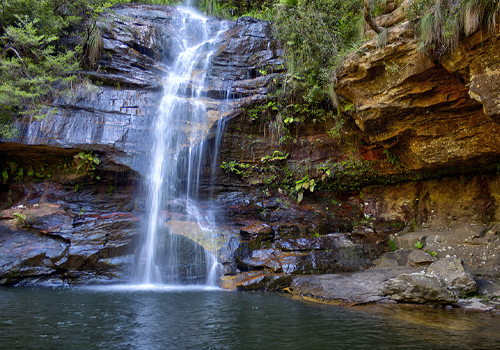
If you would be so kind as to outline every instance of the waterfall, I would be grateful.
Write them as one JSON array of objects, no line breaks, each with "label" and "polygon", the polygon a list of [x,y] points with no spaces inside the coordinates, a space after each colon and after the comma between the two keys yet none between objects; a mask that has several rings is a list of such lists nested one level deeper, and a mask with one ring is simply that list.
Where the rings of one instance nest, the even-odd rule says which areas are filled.
[{"label": "waterfall", "polygon": [[[185,230],[200,230],[209,234],[214,229],[215,215],[212,208],[201,208],[197,202],[198,194],[203,175],[204,164],[215,164],[220,137],[224,123],[218,123],[215,149],[208,160],[204,139],[211,121],[207,115],[207,98],[203,90],[210,59],[221,40],[221,35],[227,28],[224,22],[210,20],[189,8],[179,7],[176,19],[177,32],[172,47],[178,47],[177,57],[172,64],[163,84],[164,93],[154,124],[154,137],[151,148],[152,154],[147,179],[147,194],[146,198],[147,222],[145,237],[137,256],[134,283],[145,284],[179,284],[193,281],[215,286],[217,271],[217,261],[213,254],[199,245],[173,233],[168,221],[175,217],[182,217],[181,224]],[[192,222],[196,224],[196,228],[191,227]]]}]

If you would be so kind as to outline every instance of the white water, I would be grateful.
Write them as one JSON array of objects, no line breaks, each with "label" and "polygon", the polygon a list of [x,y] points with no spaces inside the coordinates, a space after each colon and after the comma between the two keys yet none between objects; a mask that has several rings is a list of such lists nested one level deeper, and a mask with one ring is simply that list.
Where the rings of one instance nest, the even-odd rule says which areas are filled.
[{"label": "white water", "polygon": [[[179,255],[186,254],[185,242],[181,252],[179,237],[171,233],[166,238],[164,224],[171,212],[187,213],[187,220],[197,223],[201,230],[209,233],[214,230],[215,214],[210,210],[200,210],[196,202],[202,176],[202,166],[204,162],[204,142],[200,142],[208,126],[207,112],[202,93],[206,72],[209,67],[210,59],[217,47],[217,43],[225,29],[222,22],[209,23],[209,19],[188,8],[178,8],[179,16],[175,47],[180,47],[177,57],[164,81],[164,92],[159,111],[154,124],[154,137],[151,163],[147,180],[148,193],[147,198],[147,234],[139,253],[136,265],[134,283],[145,285],[176,285],[190,278],[199,278],[199,266],[205,266],[205,285],[216,286],[218,265],[215,257],[208,251],[194,244],[189,250],[193,264],[186,264]],[[218,149],[218,144],[210,162],[214,166]],[[221,142],[218,134],[216,142]]]}]

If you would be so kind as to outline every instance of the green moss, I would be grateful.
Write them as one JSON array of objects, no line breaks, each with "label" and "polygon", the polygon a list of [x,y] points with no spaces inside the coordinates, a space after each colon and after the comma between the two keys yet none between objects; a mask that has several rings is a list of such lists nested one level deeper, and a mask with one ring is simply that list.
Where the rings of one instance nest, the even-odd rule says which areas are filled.
[{"label": "green moss", "polygon": [[99,176],[95,176],[96,167],[99,163],[98,156],[90,152],[81,152],[73,156],[62,156],[52,155],[36,157],[21,157],[2,155],[2,162],[0,162],[0,171],[2,174],[2,183],[5,184],[17,182],[40,181],[52,178],[57,175],[72,174],[86,175],[99,180]]}]

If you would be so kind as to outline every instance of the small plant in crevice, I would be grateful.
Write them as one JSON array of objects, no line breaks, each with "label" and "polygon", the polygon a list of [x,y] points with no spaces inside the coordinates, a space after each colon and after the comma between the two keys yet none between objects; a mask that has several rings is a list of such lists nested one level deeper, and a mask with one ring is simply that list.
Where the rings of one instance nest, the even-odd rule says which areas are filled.
[{"label": "small plant in crevice", "polygon": [[386,148],[384,148],[383,153],[385,155],[386,155],[388,160],[390,164],[397,166],[399,166],[401,163],[400,159]]},{"label": "small plant in crevice", "polygon": [[298,193],[297,201],[298,205],[302,201],[304,193],[304,191],[309,189],[310,192],[314,192],[315,185],[315,180],[313,179],[309,179],[308,175],[306,175],[302,180],[296,181],[295,185],[295,189]]},{"label": "small plant in crevice", "polygon": [[239,162],[233,160],[228,162],[224,161],[221,163],[220,168],[224,170],[225,172],[230,173],[236,173],[234,174],[245,176],[245,172],[249,167],[250,169],[250,164],[239,163]]},{"label": "small plant in crevice", "polygon": [[439,254],[434,251],[426,250],[427,253],[432,256],[432,257],[437,258],[438,255]]},{"label": "small plant in crevice", "polygon": [[272,156],[268,156],[270,155],[261,158],[261,162],[263,163],[270,162],[285,160],[288,158],[289,154],[289,153],[284,154],[283,152],[278,151],[274,151]]},{"label": "small plant in crevice", "polygon": [[401,67],[397,62],[393,61],[392,63],[388,64],[385,62],[384,61],[385,70],[391,74],[396,74],[402,71]]},{"label": "small plant in crevice", "polygon": [[409,231],[410,232],[415,232],[417,228],[417,222],[415,218],[414,218],[408,223]]},{"label": "small plant in crevice", "polygon": [[113,185],[110,185],[109,190],[108,188],[107,194],[108,196],[112,196],[113,192],[115,188]]},{"label": "small plant in crevice", "polygon": [[29,228],[31,226],[28,216],[21,213],[14,213],[13,215],[15,220],[17,224],[23,227]]},{"label": "small plant in crevice", "polygon": [[397,250],[397,246],[396,245],[395,240],[389,240],[388,244],[389,246],[389,251],[393,252]]},{"label": "small plant in crevice", "polygon": [[[91,173],[91,177],[93,178],[96,167],[100,162],[99,158],[94,154],[91,152],[84,152],[82,151],[75,155],[74,158],[77,162],[78,163],[76,169],[76,170],[81,173],[87,172]],[[94,177],[99,180],[100,178],[97,176]]]},{"label": "small plant in crevice", "polygon": [[423,244],[419,241],[418,240],[415,244],[415,246],[417,249],[421,249],[423,248]]},{"label": "small plant in crevice", "polygon": [[2,172],[3,185],[4,184],[6,184],[8,180],[9,176],[8,172],[5,168]]},{"label": "small plant in crevice", "polygon": [[79,183],[75,185],[74,188],[74,192],[76,192],[80,190],[83,186],[83,184],[81,183]]}]

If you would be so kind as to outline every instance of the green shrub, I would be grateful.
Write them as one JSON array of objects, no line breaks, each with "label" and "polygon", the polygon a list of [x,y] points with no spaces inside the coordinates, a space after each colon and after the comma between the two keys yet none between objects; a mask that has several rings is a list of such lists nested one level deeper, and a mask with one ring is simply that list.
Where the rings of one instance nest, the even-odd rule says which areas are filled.
[{"label": "green shrub", "polygon": [[[500,14],[500,0],[464,0],[460,1],[448,0],[436,0],[425,6],[425,14],[419,23],[419,34],[421,38],[421,48],[425,50],[430,48],[440,56],[457,46],[461,34],[470,35],[482,27],[487,28],[493,32],[497,23],[497,19]],[[420,0],[421,4],[428,2]]]},{"label": "green shrub", "polygon": [[[0,138],[9,139],[16,137],[18,132],[12,118],[25,114],[41,118],[44,114],[42,109],[58,94],[64,92],[69,85],[78,79],[75,73],[80,69],[79,63],[96,61],[101,44],[99,32],[95,28],[95,22],[102,11],[116,3],[126,3],[130,0],[74,0],[70,1],[54,0],[37,1],[33,0],[10,0],[1,2],[0,20]],[[62,44],[60,40],[62,36],[84,38],[83,46],[69,47]],[[81,55],[90,55],[88,59]]]},{"label": "green shrub", "polygon": [[16,113],[28,113],[37,117],[43,105],[43,100],[51,95],[53,84],[58,83],[63,85],[75,80],[76,76],[70,75],[78,69],[78,64],[74,51],[55,53],[55,43],[59,39],[55,36],[39,35],[36,25],[39,21],[30,19],[25,15],[18,16],[19,20],[16,26],[9,26],[5,28],[5,32],[2,38],[2,44],[5,48],[0,65],[0,113],[4,122],[8,116],[12,116]]},{"label": "green shrub", "polygon": [[359,41],[360,27],[356,25],[362,18],[362,2],[357,0],[302,0],[295,6],[285,6],[280,8],[276,15],[276,35],[284,45],[288,71],[290,75],[305,79],[306,83],[312,87],[316,86],[323,87],[329,84],[332,71],[339,64],[338,56],[356,45]]},{"label": "green shrub", "polygon": [[389,245],[389,249],[392,253],[393,252],[397,250],[397,246],[396,245],[395,240],[389,240],[388,245]]}]

